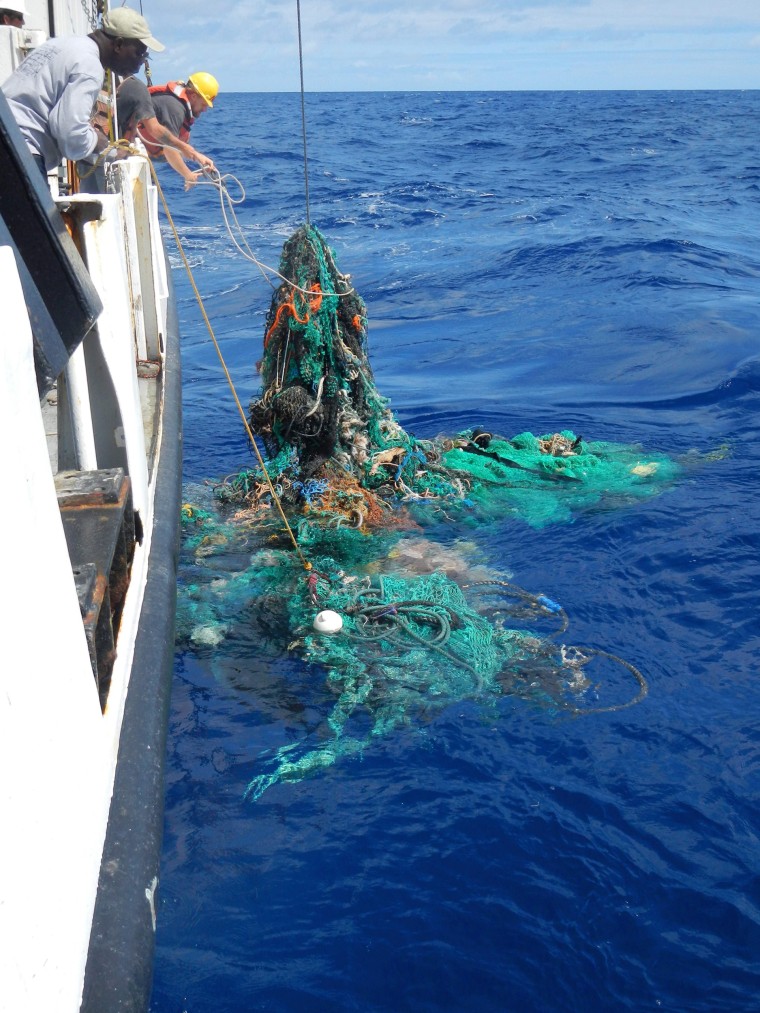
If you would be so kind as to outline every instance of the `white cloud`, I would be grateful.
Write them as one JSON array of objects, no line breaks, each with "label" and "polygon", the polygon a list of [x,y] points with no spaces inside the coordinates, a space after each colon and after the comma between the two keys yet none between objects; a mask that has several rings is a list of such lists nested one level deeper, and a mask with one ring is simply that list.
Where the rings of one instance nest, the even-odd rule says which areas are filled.
[{"label": "white cloud", "polygon": [[[626,81],[641,75],[641,87],[668,87],[665,68],[673,64],[673,87],[685,87],[676,65],[682,59],[697,73],[689,57],[699,51],[710,66],[711,87],[760,87],[760,71],[749,57],[760,34],[760,3],[756,0],[630,0],[462,0],[369,0],[359,3],[342,0],[301,0],[302,34],[306,88],[312,90],[551,87],[555,71],[561,81],[583,60],[598,64],[577,87],[632,87],[615,81],[615,62]],[[206,0],[183,0],[182,6],[168,0],[145,0],[144,9],[153,30],[167,45],[167,54],[154,62],[156,78],[186,75],[193,68],[214,72],[227,90],[290,90],[299,88],[296,0],[238,0],[215,7]],[[645,65],[646,54],[656,51],[671,54],[660,69]]]}]

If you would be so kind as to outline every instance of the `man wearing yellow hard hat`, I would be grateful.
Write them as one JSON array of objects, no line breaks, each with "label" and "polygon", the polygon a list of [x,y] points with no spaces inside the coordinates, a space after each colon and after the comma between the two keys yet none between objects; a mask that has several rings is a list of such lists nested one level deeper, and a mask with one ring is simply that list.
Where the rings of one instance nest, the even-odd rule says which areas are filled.
[{"label": "man wearing yellow hard hat", "polygon": [[[197,118],[211,108],[219,92],[219,84],[214,76],[206,72],[195,72],[188,77],[187,82],[175,81],[149,88],[156,119],[182,142],[188,142],[192,126]],[[193,171],[187,166],[179,151],[175,148],[161,145],[141,122],[138,126],[138,134],[151,157],[164,159],[186,180],[186,188],[193,185],[203,170]]]}]

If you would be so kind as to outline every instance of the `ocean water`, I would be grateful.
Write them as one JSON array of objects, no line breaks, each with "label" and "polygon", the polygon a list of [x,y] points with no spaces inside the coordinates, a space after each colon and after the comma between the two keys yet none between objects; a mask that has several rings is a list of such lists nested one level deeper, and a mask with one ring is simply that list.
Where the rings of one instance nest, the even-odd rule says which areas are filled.
[{"label": "ocean water", "polygon": [[[255,803],[243,797],[269,749],[319,736],[333,703],[321,672],[230,615],[231,634],[214,649],[178,645],[167,762],[166,811],[152,1013],[358,1013],[544,1011],[756,1011],[760,1006],[760,640],[758,635],[760,198],[760,92],[322,94],[306,96],[310,214],[368,306],[370,355],[377,383],[403,425],[421,438],[476,425],[506,435],[566,430],[674,455],[714,455],[659,495],[638,502],[579,513],[571,522],[533,529],[513,516],[467,534],[472,553],[519,584],[561,602],[571,618],[570,641],[614,651],[645,674],[650,692],[641,704],[619,712],[572,716],[518,697],[455,700],[305,781],[274,785]],[[306,218],[300,98],[289,94],[226,95],[194,128],[194,142],[246,189],[236,214],[257,259],[276,267],[283,242]],[[188,194],[168,169],[160,178],[241,402],[253,398],[271,287],[231,243],[214,189],[200,186]],[[252,463],[236,408],[176,251],[172,254],[183,341],[185,472],[188,489]]]}]

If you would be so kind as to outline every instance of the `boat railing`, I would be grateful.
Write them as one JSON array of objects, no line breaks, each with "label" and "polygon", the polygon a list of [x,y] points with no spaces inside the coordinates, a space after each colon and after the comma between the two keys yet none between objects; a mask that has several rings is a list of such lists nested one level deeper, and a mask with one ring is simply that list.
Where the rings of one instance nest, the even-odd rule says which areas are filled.
[{"label": "boat railing", "polygon": [[[3,301],[13,324],[9,337],[21,359],[34,367],[34,385],[27,376],[14,390],[14,398],[35,397],[47,447],[51,481],[46,490],[50,511],[45,511],[40,489],[37,506],[48,517],[46,537],[64,539],[71,566],[66,580],[77,597],[101,708],[118,703],[109,697],[115,684],[122,699],[127,687],[119,676],[118,632],[123,624],[137,621],[139,600],[130,604],[127,592],[132,574],[145,560],[153,521],[152,483],[160,441],[169,280],[158,221],[158,197],[146,158],[121,159],[108,168],[109,193],[72,195],[53,199],[19,135],[0,94],[0,171],[4,180],[0,200],[0,246],[3,250]],[[27,521],[18,517],[11,522],[18,531]],[[37,459],[20,453],[19,462]],[[3,409],[13,414],[13,404],[6,403]],[[133,597],[139,599],[139,579]]]},{"label": "boat railing", "polygon": [[[3,648],[0,665],[0,766],[4,772],[0,856],[5,871],[0,906],[0,1006],[3,1010],[90,1011],[148,1007],[163,803],[162,778],[172,672],[181,482],[181,382],[176,311],[158,223],[158,196],[145,158],[127,158],[106,171],[106,192],[71,195],[63,168],[46,177],[38,171],[0,89],[0,296],[3,367],[0,371],[0,526],[3,540]],[[96,22],[96,0],[35,0],[26,21],[50,34],[87,34]],[[0,86],[19,61],[35,32],[0,27]]]}]

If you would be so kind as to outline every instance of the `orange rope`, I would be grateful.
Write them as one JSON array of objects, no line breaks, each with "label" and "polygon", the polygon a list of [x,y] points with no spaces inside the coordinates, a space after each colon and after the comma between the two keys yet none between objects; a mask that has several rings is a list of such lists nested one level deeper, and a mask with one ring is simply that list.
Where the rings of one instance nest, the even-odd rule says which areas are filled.
[{"label": "orange rope", "polygon": [[[295,306],[295,294],[290,300],[282,302],[278,308],[272,325],[267,332],[264,339],[264,350],[266,350],[269,341],[272,334],[280,324],[280,320],[282,315],[285,310],[289,311],[294,319],[300,324],[305,325],[309,322],[310,317],[308,311],[303,318],[299,316]],[[319,293],[318,297],[309,301],[309,308],[312,312],[316,312],[319,308],[321,304],[322,294],[319,285],[316,284],[311,287],[311,291],[315,291]]]},{"label": "orange rope", "polygon": [[292,302],[282,302],[277,310],[273,324],[267,332],[264,339],[263,347],[265,351],[272,334],[279,325],[282,313],[286,310],[293,312],[294,308]]}]

